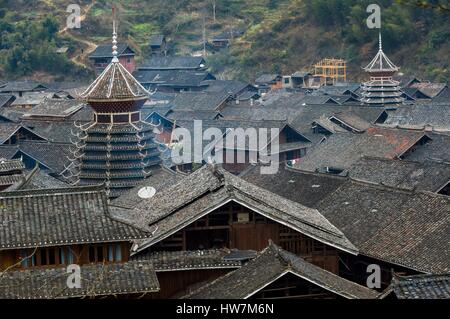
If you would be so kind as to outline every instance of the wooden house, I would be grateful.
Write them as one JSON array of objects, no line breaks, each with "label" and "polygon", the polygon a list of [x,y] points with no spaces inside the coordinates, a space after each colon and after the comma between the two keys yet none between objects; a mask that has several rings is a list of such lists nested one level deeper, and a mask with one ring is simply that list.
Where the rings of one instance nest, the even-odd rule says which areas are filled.
[{"label": "wooden house", "polygon": [[151,36],[149,42],[150,54],[153,56],[166,56],[168,50],[167,45],[167,41],[165,36],[160,34],[156,34]]},{"label": "wooden house", "polygon": [[370,289],[347,280],[307,262],[302,258],[284,250],[271,242],[269,246],[258,254],[257,257],[231,273],[203,286],[189,294],[184,298],[193,299],[274,299],[280,300],[311,299],[375,299],[380,294]]},{"label": "wooden house", "polygon": [[272,90],[274,90],[281,89],[283,85],[282,84],[282,76],[278,74],[261,74],[255,81],[255,85],[258,89],[261,94],[263,94],[267,93]]},{"label": "wooden house", "polygon": [[229,29],[215,36],[211,39],[211,43],[214,49],[221,49],[226,48],[230,46],[233,39],[241,36],[244,32],[243,30],[239,29]]},{"label": "wooden house", "polygon": [[366,285],[368,265],[377,264],[380,268],[381,289],[388,287],[394,274],[413,275],[420,273],[445,273],[449,261],[444,251],[448,250],[444,237],[449,224],[448,206],[450,202],[447,196],[426,192],[386,186],[381,183],[365,182],[346,177],[301,171],[290,168],[280,169],[276,175],[261,175],[257,166],[241,176],[246,181],[298,203],[315,208],[333,224],[345,234],[358,249],[358,255],[339,252],[340,262],[339,275],[362,285]]},{"label": "wooden house", "polygon": [[11,81],[0,87],[0,93],[3,94],[10,94],[15,96],[16,97],[22,97],[25,93],[38,92],[43,92],[47,90],[48,90],[47,86],[41,83],[33,81]]},{"label": "wooden house", "polygon": [[[93,64],[95,68],[97,73],[100,73],[110,64],[113,57],[111,46],[109,43],[104,45],[100,45],[90,54],[89,59]],[[135,55],[135,51],[128,44],[124,43],[118,43],[117,46],[118,58],[121,64],[131,73],[136,69]]]},{"label": "wooden house", "polygon": [[[62,298],[141,295],[158,291],[159,287],[153,266],[147,261],[129,261],[129,254],[132,241],[149,235],[123,223],[113,220],[109,217],[106,194],[101,188],[74,188],[68,189],[14,191],[0,194],[1,207],[0,211],[1,219],[7,222],[0,225],[1,240],[0,245],[0,270],[2,271],[0,297],[5,298],[45,299],[50,298]],[[80,269],[80,276],[81,287],[69,287],[67,283],[72,272],[67,272],[66,267],[76,264]],[[135,279],[129,281],[130,276]]]}]

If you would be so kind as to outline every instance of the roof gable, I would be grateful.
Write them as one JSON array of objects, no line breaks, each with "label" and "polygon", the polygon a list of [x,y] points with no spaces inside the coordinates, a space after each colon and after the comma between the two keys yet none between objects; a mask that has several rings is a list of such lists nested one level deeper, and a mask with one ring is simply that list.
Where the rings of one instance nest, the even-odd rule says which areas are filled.
[{"label": "roof gable", "polygon": [[317,209],[334,223],[358,247],[361,254],[419,271],[432,272],[445,272],[450,270],[450,261],[446,252],[449,251],[447,235],[450,230],[450,197],[420,192],[414,192],[349,180],[316,205]]},{"label": "roof gable", "polygon": [[420,131],[393,129],[389,129],[377,127],[370,127],[362,134],[343,133],[331,135],[325,142],[318,144],[310,150],[297,167],[304,170],[315,171],[328,167],[334,167],[344,170],[348,168],[362,156],[370,156],[388,158],[392,159],[399,158],[404,155],[414,146],[423,139],[429,139],[425,133]]},{"label": "roof gable", "polygon": [[[140,251],[164,239],[198,219],[210,213],[229,202],[234,201],[266,217],[326,244],[351,253],[356,253],[354,246],[343,236],[341,232],[325,219],[319,212],[288,200],[236,177],[222,169],[206,166],[188,176],[178,183],[164,190],[149,200],[142,202],[132,211],[123,211],[115,215],[139,227],[144,227],[154,235],[148,241],[140,243],[135,249]],[[153,207],[149,212],[148,207]]]},{"label": "roof gable", "polygon": [[[90,54],[89,58],[91,59],[102,58],[113,58],[111,44],[102,44],[104,45],[100,45]],[[135,54],[134,50],[126,43],[118,43],[117,46],[118,57],[125,56],[134,56]]]},{"label": "roof gable", "polygon": [[259,253],[257,257],[237,270],[222,277],[202,287],[184,298],[206,299],[215,298],[224,299],[245,299],[249,298],[270,284],[290,273],[315,285],[342,297],[351,299],[356,298],[368,299],[377,297],[378,293],[367,288],[356,284],[331,273],[307,262],[302,258],[283,250],[275,245],[270,243],[268,248]]}]

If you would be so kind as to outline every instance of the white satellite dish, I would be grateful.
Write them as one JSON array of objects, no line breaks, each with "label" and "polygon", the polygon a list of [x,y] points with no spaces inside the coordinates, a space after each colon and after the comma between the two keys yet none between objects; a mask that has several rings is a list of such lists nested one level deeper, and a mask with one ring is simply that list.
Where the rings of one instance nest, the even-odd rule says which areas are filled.
[{"label": "white satellite dish", "polygon": [[142,199],[149,199],[153,197],[156,193],[156,189],[153,187],[142,187],[138,192],[138,196]]}]

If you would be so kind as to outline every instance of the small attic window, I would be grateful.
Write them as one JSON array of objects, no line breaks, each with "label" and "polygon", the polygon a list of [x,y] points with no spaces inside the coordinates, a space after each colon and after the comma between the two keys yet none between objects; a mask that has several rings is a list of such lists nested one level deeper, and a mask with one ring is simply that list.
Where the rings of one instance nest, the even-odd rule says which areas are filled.
[{"label": "small attic window", "polygon": [[138,194],[139,198],[144,199],[149,199],[153,197],[156,193],[156,189],[153,187],[142,187],[138,192]]}]

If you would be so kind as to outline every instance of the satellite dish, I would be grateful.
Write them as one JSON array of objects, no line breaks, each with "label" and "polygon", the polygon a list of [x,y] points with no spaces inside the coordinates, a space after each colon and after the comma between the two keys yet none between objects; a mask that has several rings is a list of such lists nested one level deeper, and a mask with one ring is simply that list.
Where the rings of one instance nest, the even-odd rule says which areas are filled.
[{"label": "satellite dish", "polygon": [[156,189],[153,187],[142,187],[138,192],[138,196],[142,199],[149,199],[153,197],[156,193]]}]

